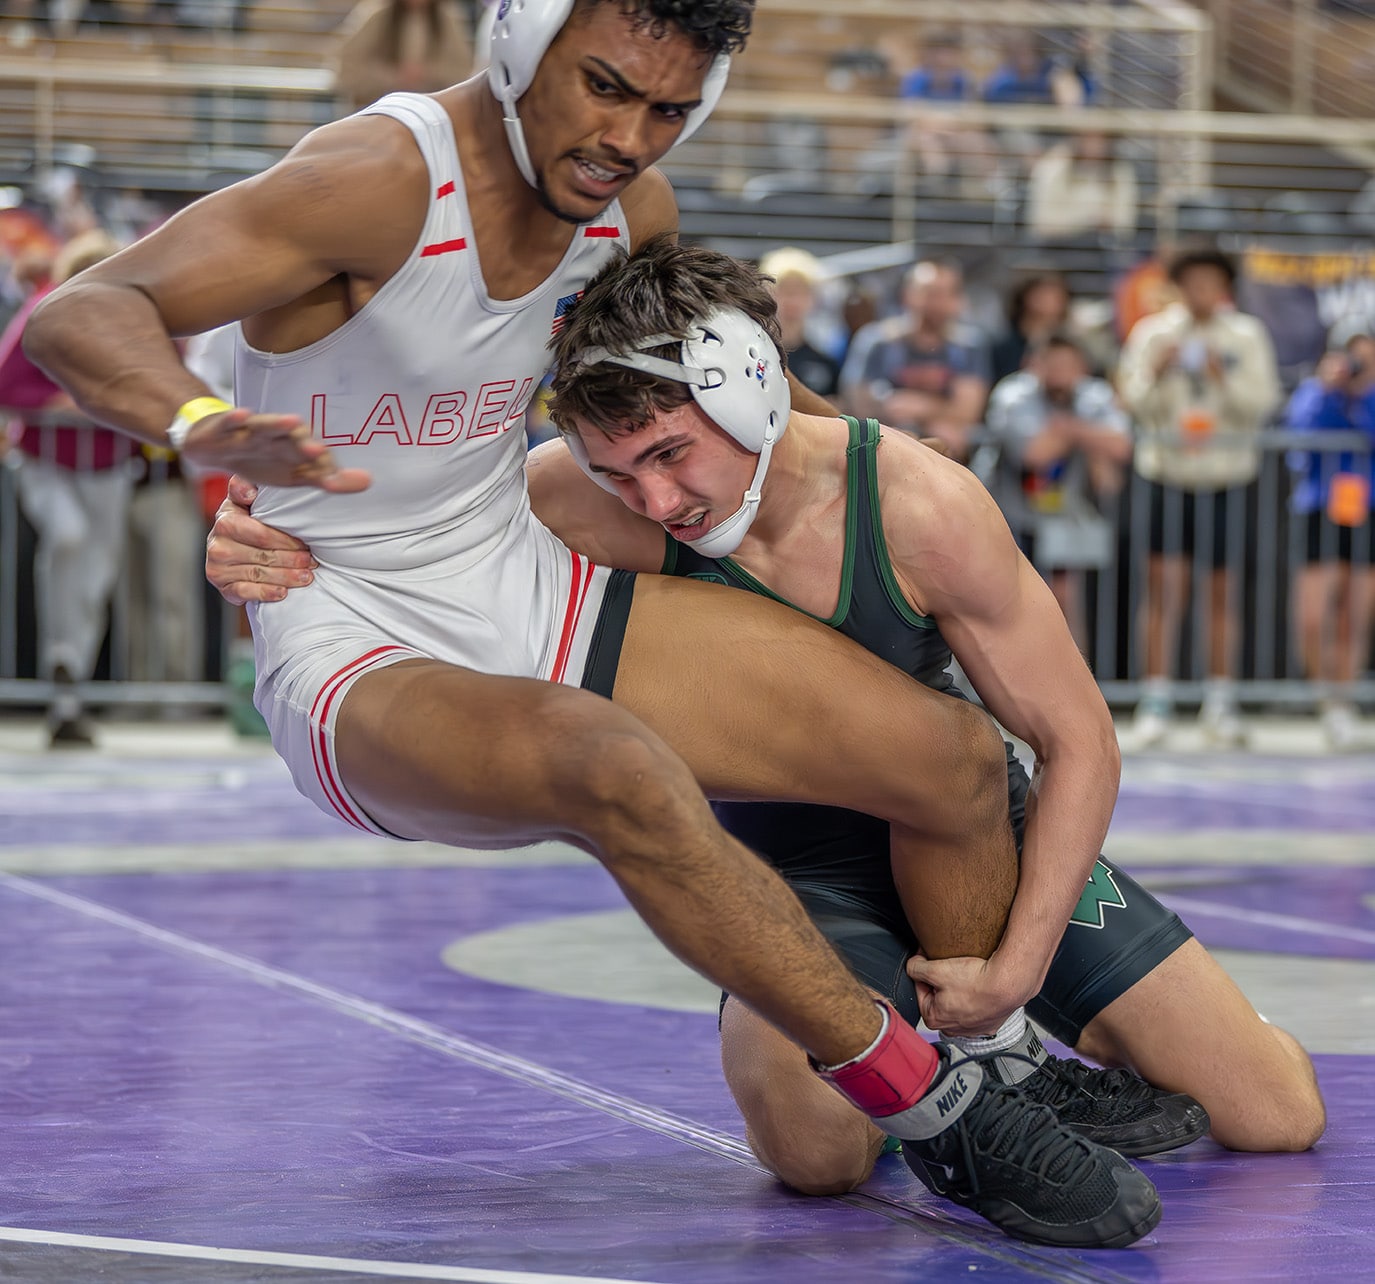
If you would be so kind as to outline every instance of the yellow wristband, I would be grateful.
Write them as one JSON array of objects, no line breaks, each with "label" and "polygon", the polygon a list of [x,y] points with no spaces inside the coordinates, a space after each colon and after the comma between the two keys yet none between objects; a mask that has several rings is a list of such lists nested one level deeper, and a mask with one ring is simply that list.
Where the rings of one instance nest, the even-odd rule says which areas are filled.
[{"label": "yellow wristband", "polygon": [[194,424],[207,417],[234,409],[231,405],[216,396],[202,396],[190,400],[181,407],[166,433],[168,444],[172,449],[178,452],[182,450],[187,436]]}]

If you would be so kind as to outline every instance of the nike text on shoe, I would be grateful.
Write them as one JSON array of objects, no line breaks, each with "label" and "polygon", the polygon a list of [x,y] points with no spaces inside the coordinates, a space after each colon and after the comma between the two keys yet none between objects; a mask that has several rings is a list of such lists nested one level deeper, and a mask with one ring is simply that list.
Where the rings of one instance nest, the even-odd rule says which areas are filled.
[{"label": "nike text on shoe", "polygon": [[976,1059],[951,1060],[951,1048],[936,1044],[943,1065],[922,1101],[895,1117],[875,1119],[879,1126],[902,1138],[903,1155],[910,1168],[930,1190],[976,1212],[1012,1236],[1042,1244],[1079,1248],[1128,1246],[1157,1226],[1163,1209],[1153,1183],[1118,1154],[1061,1124],[1049,1107],[1030,1102],[1020,1091],[1002,1084]]}]

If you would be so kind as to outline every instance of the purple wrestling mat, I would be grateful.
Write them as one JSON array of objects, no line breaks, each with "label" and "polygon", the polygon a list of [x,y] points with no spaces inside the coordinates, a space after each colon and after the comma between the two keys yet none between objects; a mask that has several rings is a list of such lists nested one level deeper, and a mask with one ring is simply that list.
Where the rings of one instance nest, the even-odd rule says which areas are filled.
[{"label": "purple wrestling mat", "polygon": [[[710,992],[644,943],[612,882],[597,866],[562,852],[469,855],[356,837],[297,799],[275,758],[227,751],[63,758],[0,752],[0,969],[0,1279],[183,1281],[430,1279],[542,1284],[562,1279],[700,1284],[831,1284],[838,1280],[1292,1281],[1365,1278],[1375,1246],[1375,1106],[1367,1086],[1375,1063],[1375,852],[1375,764],[1368,759],[1152,758],[1130,762],[1110,853],[1184,915],[1207,946],[1256,970],[1256,1003],[1313,1047],[1332,1120],[1325,1140],[1304,1156],[1232,1156],[1208,1141],[1142,1164],[1161,1187],[1166,1216],[1155,1233],[1130,1251],[1079,1253],[1021,1245],[925,1193],[898,1158],[887,1158],[862,1192],[835,1200],[793,1197],[756,1168],[720,1075]],[[1313,1023],[1297,1029],[1284,1002]]]}]

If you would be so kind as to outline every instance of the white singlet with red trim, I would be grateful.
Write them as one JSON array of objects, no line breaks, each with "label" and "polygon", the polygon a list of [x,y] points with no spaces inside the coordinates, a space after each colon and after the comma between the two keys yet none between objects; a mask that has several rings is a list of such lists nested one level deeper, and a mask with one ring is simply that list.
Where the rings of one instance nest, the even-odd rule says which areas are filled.
[{"label": "white singlet with red trim", "polygon": [[357,495],[330,495],[309,488],[262,488],[253,515],[306,541],[320,564],[311,587],[292,591],[283,601],[251,607],[257,667],[256,701],[301,791],[328,811],[365,830],[382,832],[342,788],[333,752],[333,723],[348,687],[365,672],[402,659],[424,656],[495,674],[580,682],[608,573],[570,551],[533,517],[526,492],[524,413],[549,365],[548,342],[592,275],[628,245],[628,226],[618,202],[592,224],[576,228],[569,249],[552,276],[520,299],[491,299],[479,264],[451,122],[440,104],[422,95],[390,94],[364,111],[394,118],[409,128],[429,167],[432,195],[422,234],[403,267],[343,326],[307,348],[280,354],[260,352],[239,339],[236,357],[236,404],[303,417],[344,466],[367,468],[373,485]]}]

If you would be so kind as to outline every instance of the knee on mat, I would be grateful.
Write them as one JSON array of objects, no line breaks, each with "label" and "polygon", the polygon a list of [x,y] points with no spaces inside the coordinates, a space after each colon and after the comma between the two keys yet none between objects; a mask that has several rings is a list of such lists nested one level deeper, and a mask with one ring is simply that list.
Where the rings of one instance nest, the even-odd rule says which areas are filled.
[{"label": "knee on mat", "polygon": [[1215,1141],[1233,1151],[1260,1153],[1298,1153],[1313,1148],[1325,1131],[1327,1119],[1325,1104],[1315,1081],[1300,1081],[1297,1076],[1292,1083],[1277,1086],[1271,1098],[1266,1102],[1263,1117],[1236,1121],[1214,1120],[1212,1135]]},{"label": "knee on mat", "polygon": [[789,1138],[772,1138],[768,1144],[751,1134],[750,1143],[760,1161],[783,1183],[798,1193],[811,1196],[831,1196],[849,1193],[867,1178],[871,1168],[863,1138],[842,1137],[826,1138],[812,1135]]}]

